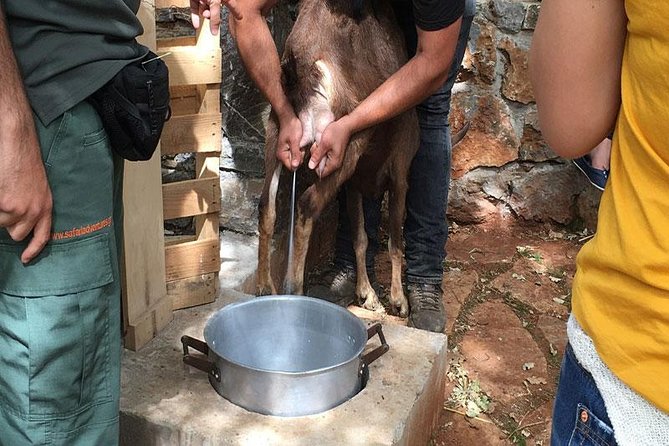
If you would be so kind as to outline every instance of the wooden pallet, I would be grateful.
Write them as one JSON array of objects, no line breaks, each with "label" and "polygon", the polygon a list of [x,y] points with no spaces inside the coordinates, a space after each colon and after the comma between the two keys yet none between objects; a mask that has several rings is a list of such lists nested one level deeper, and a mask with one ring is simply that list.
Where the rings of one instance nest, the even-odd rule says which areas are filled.
[{"label": "wooden pallet", "polygon": [[[122,299],[124,330],[124,343],[127,348],[137,350],[150,341],[163,328],[172,320],[172,301],[167,294],[166,285],[162,208],[162,198],[160,154],[158,149],[150,161],[142,162],[126,162],[124,180],[124,253],[122,273]],[[155,8],[147,2],[142,1],[138,16],[144,28],[144,34],[137,40],[154,50],[156,46],[155,19]]]},{"label": "wooden pallet", "polygon": [[[172,301],[172,309],[179,309],[215,301],[218,285],[218,273],[220,269],[219,236],[218,226],[221,196],[219,173],[219,161],[222,140],[220,100],[221,65],[221,53],[219,37],[211,35],[208,19],[204,21],[194,37],[182,37],[157,40],[157,54],[163,56],[169,68],[172,117],[166,124],[161,140],[162,155],[173,155],[181,153],[194,153],[196,164],[195,179],[162,185],[163,220],[194,216],[195,236],[167,237],[165,241],[165,264],[167,292]],[[155,7],[188,7],[190,2],[182,0],[165,2],[158,0]]]},{"label": "wooden pallet", "polygon": [[[138,40],[164,58],[170,70],[170,85],[172,117],[166,124],[159,149],[150,161],[139,163],[126,163],[124,183],[124,253],[122,273],[122,299],[124,319],[124,341],[126,348],[137,350],[147,343],[172,320],[172,310],[212,302],[216,297],[220,264],[218,226],[218,212],[220,208],[219,161],[221,146],[220,84],[221,76],[221,58],[218,36],[211,36],[208,20],[194,37],[156,41],[155,7],[189,7],[188,1],[178,0],[167,3],[159,1],[154,4],[142,0],[138,14],[145,31]],[[173,155],[179,153],[196,153],[196,178],[191,180],[162,185],[160,155]],[[195,236],[164,238],[164,220],[180,217],[195,217]]]}]

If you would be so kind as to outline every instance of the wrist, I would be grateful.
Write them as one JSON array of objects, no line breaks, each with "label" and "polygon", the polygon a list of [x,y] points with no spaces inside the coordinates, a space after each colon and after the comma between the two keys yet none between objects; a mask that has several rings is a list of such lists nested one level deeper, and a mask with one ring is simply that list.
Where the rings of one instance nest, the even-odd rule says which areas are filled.
[{"label": "wrist", "polygon": [[349,135],[351,135],[363,129],[359,128],[358,122],[353,113],[346,115],[342,116],[337,122]]},{"label": "wrist", "polygon": [[277,107],[273,106],[273,109],[276,114],[280,124],[288,122],[293,119],[296,119],[297,117],[291,105],[286,101],[285,102],[276,106]]}]

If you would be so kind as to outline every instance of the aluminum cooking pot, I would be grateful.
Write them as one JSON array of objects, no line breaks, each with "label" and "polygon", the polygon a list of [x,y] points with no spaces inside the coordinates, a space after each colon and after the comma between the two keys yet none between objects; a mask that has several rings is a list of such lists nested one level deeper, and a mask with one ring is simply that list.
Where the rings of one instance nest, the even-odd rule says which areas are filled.
[{"label": "aluminum cooking pot", "polygon": [[[361,320],[344,308],[322,300],[307,297],[283,295],[279,296],[267,296],[228,305],[214,313],[207,322],[204,331],[205,342],[186,336],[182,337],[184,362],[208,373],[210,383],[219,394],[235,404],[257,413],[280,416],[300,416],[318,413],[334,407],[351,398],[364,387],[369,374],[368,365],[389,349],[379,323],[367,329]],[[381,345],[364,355],[362,353],[368,340],[376,334],[380,337]],[[191,355],[188,348],[192,348],[208,356]]]}]

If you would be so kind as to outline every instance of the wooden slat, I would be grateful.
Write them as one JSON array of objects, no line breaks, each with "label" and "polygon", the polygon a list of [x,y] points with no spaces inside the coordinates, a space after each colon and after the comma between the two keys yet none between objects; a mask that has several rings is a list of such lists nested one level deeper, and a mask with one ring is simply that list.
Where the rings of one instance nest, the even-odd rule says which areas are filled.
[{"label": "wooden slat", "polygon": [[[159,149],[148,162],[126,162],[124,180],[124,233],[123,286],[122,299],[124,315],[125,345],[133,349],[140,348],[171,320],[171,300],[167,297],[166,286],[162,207],[162,191]],[[144,28],[144,34],[138,39],[142,44],[155,49],[155,9],[147,2],[141,2],[138,16]]]},{"label": "wooden slat", "polygon": [[155,8],[157,9],[164,8],[168,8],[173,6],[181,8],[186,8],[190,6],[190,0],[155,0]]},{"label": "wooden slat", "polygon": [[158,51],[162,51],[163,48],[178,46],[195,46],[197,43],[197,36],[193,35],[194,36],[184,36],[176,37],[162,38],[157,41]]},{"label": "wooden slat", "polygon": [[220,152],[222,135],[221,124],[222,118],[220,114],[198,114],[172,117],[165,125],[161,139],[161,153],[164,155],[172,155],[180,153],[195,152]]},{"label": "wooden slat", "polygon": [[166,273],[167,281],[172,281],[185,278],[220,271],[220,265],[219,242],[218,237],[215,239],[190,242],[165,247],[165,255]]},{"label": "wooden slat", "polygon": [[178,47],[166,47],[157,52],[160,55],[165,55],[164,60],[169,67],[170,85],[212,84],[221,83],[221,52],[220,48],[203,48],[196,46]]},{"label": "wooden slat", "polygon": [[216,212],[220,211],[220,205],[221,193],[219,181],[217,177],[189,180],[171,183],[163,185],[163,217],[165,220],[183,217],[188,217]]},{"label": "wooden slat", "polygon": [[168,294],[172,299],[172,309],[175,310],[210,303],[214,301],[216,297],[218,288],[218,273],[210,273],[174,281],[167,283],[167,290]]},{"label": "wooden slat", "polygon": [[191,241],[195,241],[196,239],[195,235],[173,235],[171,236],[165,236],[165,246],[169,246],[177,244]]},{"label": "wooden slat", "polygon": [[201,85],[192,85],[170,86],[170,106],[173,117],[201,113],[213,113],[220,114],[220,84],[203,84]]},{"label": "wooden slat", "polygon": [[126,333],[124,339],[124,346],[129,349],[136,351],[146,344],[158,334],[160,330],[168,324],[172,319],[172,299],[166,295],[166,297],[147,310],[140,318],[127,327]]}]

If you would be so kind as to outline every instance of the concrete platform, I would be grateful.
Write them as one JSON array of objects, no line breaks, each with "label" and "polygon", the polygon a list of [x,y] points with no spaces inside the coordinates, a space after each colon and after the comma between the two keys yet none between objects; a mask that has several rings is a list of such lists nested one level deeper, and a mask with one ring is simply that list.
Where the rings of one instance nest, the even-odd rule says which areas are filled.
[{"label": "concrete platform", "polygon": [[[426,445],[437,422],[444,396],[447,343],[446,336],[386,323],[382,328],[391,350],[370,365],[370,379],[366,388],[351,400],[325,413],[297,418],[284,418],[261,415],[244,410],[218,395],[210,384],[205,373],[183,364],[180,338],[184,333],[202,339],[203,328],[210,314],[228,303],[252,297],[233,291],[224,291],[215,303],[175,312],[173,323],[139,352],[125,351],[122,362],[121,445],[133,446],[158,445],[320,445]],[[377,346],[379,342],[376,337],[370,341],[369,348]]]}]

